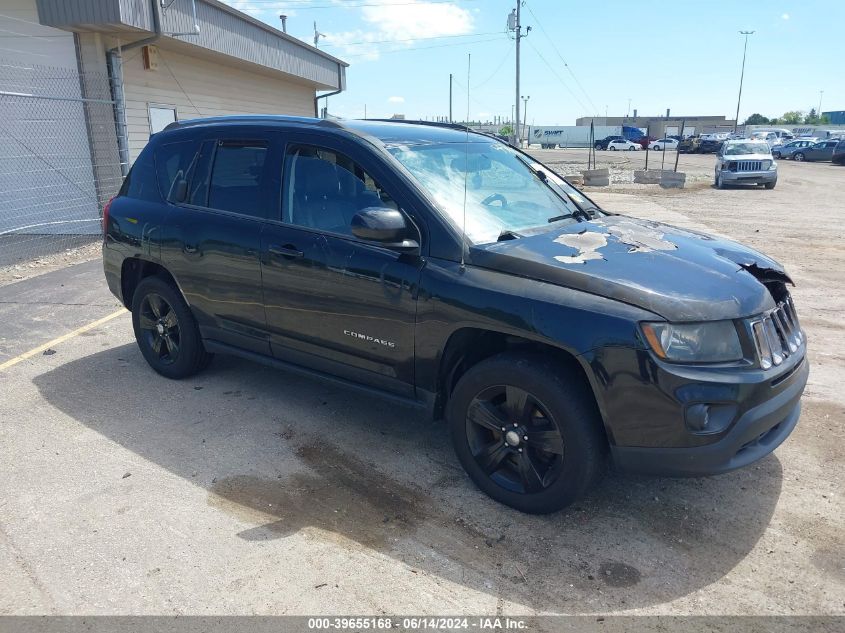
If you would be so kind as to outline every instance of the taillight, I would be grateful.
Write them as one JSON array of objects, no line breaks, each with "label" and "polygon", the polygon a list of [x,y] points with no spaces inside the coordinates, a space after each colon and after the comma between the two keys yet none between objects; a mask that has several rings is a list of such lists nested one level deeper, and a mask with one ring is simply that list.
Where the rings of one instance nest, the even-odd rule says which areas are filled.
[{"label": "taillight", "polygon": [[112,198],[104,205],[102,215],[102,223],[103,241],[105,242],[108,229],[108,224],[110,209],[114,198]]}]

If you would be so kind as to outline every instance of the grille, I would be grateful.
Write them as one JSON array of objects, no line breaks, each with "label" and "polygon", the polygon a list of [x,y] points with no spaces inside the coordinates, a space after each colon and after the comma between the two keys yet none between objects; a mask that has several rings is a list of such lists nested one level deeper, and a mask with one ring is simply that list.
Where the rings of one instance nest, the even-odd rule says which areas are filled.
[{"label": "grille", "polygon": [[776,308],[767,314],[751,323],[761,367],[765,369],[782,364],[787,357],[798,352],[802,347],[805,341],[805,336],[800,327],[792,298],[788,296],[786,300],[778,304]]},{"label": "grille", "polygon": [[763,171],[763,161],[731,161],[729,165],[729,170],[732,171],[738,172]]}]

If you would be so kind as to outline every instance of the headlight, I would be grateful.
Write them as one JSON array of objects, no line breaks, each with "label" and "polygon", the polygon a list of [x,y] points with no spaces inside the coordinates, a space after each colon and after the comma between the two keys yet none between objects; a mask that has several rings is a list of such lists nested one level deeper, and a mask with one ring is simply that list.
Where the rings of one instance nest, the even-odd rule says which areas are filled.
[{"label": "headlight", "polygon": [[734,361],[743,358],[741,346],[735,325],[732,321],[715,321],[699,323],[674,323],[662,322],[642,323],[641,326],[647,342],[656,355],[668,361],[693,363]]},{"label": "headlight", "polygon": [[777,163],[774,161],[772,161],[768,168],[770,170],[776,170],[777,168]]}]

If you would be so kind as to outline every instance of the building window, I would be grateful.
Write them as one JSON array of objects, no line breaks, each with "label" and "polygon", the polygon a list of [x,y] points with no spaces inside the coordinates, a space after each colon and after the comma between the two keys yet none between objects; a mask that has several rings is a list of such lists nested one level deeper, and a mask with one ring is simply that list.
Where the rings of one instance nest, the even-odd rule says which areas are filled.
[{"label": "building window", "polygon": [[150,127],[150,133],[154,134],[163,130],[170,124],[177,120],[177,112],[175,106],[153,104],[149,104],[148,107]]}]

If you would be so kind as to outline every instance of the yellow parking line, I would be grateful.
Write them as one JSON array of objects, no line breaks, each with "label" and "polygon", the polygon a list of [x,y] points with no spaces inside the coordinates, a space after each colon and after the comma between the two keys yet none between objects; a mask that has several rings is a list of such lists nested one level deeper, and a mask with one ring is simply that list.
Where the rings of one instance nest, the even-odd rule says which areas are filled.
[{"label": "yellow parking line", "polygon": [[28,351],[0,364],[0,371],[8,368],[31,357],[43,352],[48,349],[68,340],[85,332],[95,328],[127,312],[124,308],[104,317],[63,335],[44,344]]}]

